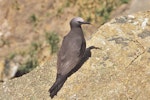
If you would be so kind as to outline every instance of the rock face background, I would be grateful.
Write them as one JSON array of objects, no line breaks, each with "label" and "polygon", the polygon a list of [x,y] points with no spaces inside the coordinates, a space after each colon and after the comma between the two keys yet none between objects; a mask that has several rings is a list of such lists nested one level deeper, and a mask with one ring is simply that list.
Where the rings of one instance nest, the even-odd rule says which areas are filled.
[{"label": "rock face background", "polygon": [[[139,13],[131,15],[126,16],[122,16],[114,19],[104,25],[97,30],[97,32],[93,35],[91,39],[87,41],[87,47],[92,46],[96,46],[102,49],[92,50],[92,55],[90,59],[79,69],[79,71],[74,74],[70,77],[68,79],[61,90],[60,90],[58,94],[53,100],[72,100],[76,99],[83,100],[133,100],[148,100],[150,97],[150,11],[146,11],[148,12]],[[39,66],[35,69],[29,73],[21,77],[13,79],[3,83],[0,83],[0,95],[1,93],[0,100],[19,100],[23,99],[28,100],[50,100],[48,90],[53,83],[55,79],[56,69],[56,57],[54,56],[51,61],[46,63],[42,66]]]}]

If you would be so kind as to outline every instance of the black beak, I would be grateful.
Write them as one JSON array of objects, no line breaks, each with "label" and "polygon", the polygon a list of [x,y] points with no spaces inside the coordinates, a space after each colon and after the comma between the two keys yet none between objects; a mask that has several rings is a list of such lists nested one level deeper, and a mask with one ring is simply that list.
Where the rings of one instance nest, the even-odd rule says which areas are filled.
[{"label": "black beak", "polygon": [[79,22],[82,24],[89,24],[91,23],[87,22],[83,21],[85,22]]}]

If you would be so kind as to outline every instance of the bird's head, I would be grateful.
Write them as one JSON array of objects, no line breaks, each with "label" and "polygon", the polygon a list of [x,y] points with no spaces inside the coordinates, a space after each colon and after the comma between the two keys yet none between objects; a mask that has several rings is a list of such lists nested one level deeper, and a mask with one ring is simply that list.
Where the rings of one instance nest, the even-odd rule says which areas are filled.
[{"label": "bird's head", "polygon": [[80,26],[83,24],[90,24],[90,23],[83,20],[84,19],[80,17],[77,17],[73,18],[70,22],[70,26],[72,27],[77,26],[75,27]]}]

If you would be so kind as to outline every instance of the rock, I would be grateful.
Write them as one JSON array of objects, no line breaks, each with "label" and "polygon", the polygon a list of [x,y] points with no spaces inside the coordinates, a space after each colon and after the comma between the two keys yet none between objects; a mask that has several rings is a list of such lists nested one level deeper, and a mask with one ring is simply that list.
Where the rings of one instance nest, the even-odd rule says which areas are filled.
[{"label": "rock", "polygon": [[[149,36],[150,30],[150,11],[146,11],[148,12],[143,12],[131,15],[129,15],[133,17],[126,16],[122,16],[114,19],[104,25],[98,29],[91,39],[87,41],[87,47],[92,46],[96,46],[102,49],[98,49],[92,50],[92,54],[90,59],[84,63],[84,64],[76,73],[69,77],[63,87],[59,92],[55,98],[54,96],[54,100],[60,100],[64,99],[71,100],[75,99],[86,100],[92,100],[96,99],[100,100],[113,100],[111,99],[118,100],[148,100],[150,97],[150,44],[150,34]],[[54,56],[51,61],[47,61],[44,65],[38,67],[29,73],[18,78],[13,79],[3,83],[0,83],[0,94],[2,94],[0,97],[1,100],[5,99],[12,100],[14,99],[17,100],[25,99],[30,100],[30,99],[37,100],[48,100],[50,99],[49,95],[48,90],[53,83],[55,79],[56,73],[56,57]],[[149,20],[145,22],[145,19]]]},{"label": "rock", "polygon": [[18,55],[16,56],[15,56],[12,58],[7,58],[4,60],[0,60],[0,81],[6,81],[13,78],[16,74],[18,70],[18,69],[21,65],[20,64],[22,60],[22,57]]}]

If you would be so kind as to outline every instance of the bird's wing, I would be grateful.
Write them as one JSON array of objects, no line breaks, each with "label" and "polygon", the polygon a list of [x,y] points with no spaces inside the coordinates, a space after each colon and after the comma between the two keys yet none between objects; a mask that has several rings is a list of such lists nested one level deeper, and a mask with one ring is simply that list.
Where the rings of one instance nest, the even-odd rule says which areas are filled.
[{"label": "bird's wing", "polygon": [[58,54],[57,69],[57,74],[61,74],[62,75],[68,74],[76,65],[80,60],[84,53],[85,49],[85,43],[80,37],[78,38],[68,40],[69,38],[67,37],[65,38],[64,38],[61,48]]}]

